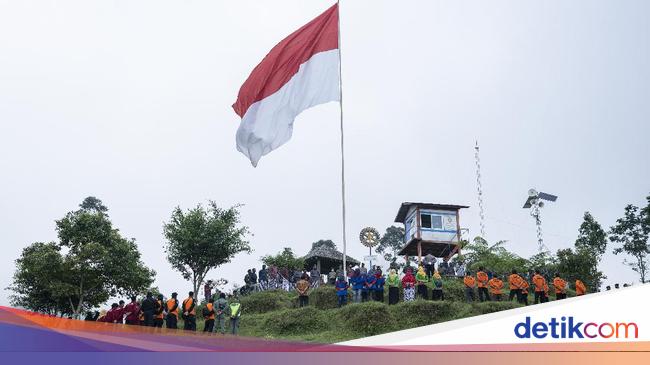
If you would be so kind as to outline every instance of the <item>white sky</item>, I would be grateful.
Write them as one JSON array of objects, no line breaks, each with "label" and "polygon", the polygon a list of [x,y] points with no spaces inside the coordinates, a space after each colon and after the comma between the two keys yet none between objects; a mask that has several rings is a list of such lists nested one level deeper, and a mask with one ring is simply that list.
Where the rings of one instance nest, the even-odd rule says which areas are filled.
[{"label": "white sky", "polygon": [[[313,240],[330,239],[341,244],[338,104],[332,103],[314,108],[297,117],[292,141],[262,159],[257,170],[235,148],[235,133],[239,119],[230,107],[249,72],[278,41],[329,7],[333,0],[221,1],[0,1],[0,243],[0,288],[8,287],[21,249],[34,241],[56,240],[54,222],[92,194],[109,206],[111,219],[124,235],[136,238],[146,263],[158,272],[155,284],[164,292],[185,292],[191,288],[168,264],[163,253],[162,225],[176,205],[187,208],[214,198],[223,207],[243,202],[242,219],[251,229],[254,254],[241,255],[209,275],[242,282],[246,267],[259,267],[259,257],[291,245],[299,255],[307,252]],[[441,202],[472,205],[460,217],[473,236],[479,232],[473,149],[475,139],[480,141],[488,239],[509,241],[508,248],[526,257],[536,252],[535,226],[527,210],[521,209],[528,188],[534,187],[561,197],[543,211],[546,245],[553,250],[573,245],[584,210],[589,210],[606,228],[613,225],[627,203],[642,204],[650,191],[650,126],[650,3],[646,1],[397,1],[344,0],[341,10],[346,143],[349,253],[359,259],[367,252],[358,241],[359,229],[372,225],[382,231],[392,223],[401,201]],[[636,275],[609,249],[602,266],[611,283],[636,280]],[[0,295],[0,304],[7,305],[7,291]]]}]

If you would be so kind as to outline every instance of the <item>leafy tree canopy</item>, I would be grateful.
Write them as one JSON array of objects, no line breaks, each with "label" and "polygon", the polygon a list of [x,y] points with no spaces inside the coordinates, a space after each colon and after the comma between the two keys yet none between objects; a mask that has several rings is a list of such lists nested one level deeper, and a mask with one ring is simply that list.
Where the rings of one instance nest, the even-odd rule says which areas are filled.
[{"label": "leafy tree canopy", "polygon": [[611,241],[622,245],[614,249],[613,254],[619,254],[624,253],[630,255],[633,259],[629,262],[626,258],[623,263],[633,268],[631,269],[639,274],[641,282],[645,284],[647,277],[649,268],[647,258],[650,251],[650,246],[648,240],[650,233],[650,196],[647,196],[647,206],[642,209],[630,204],[625,207],[624,216],[618,219],[615,226],[611,227],[609,237]]},{"label": "leafy tree canopy", "polygon": [[183,278],[192,282],[194,292],[197,293],[201,284],[210,270],[229,262],[237,253],[253,251],[244,237],[249,233],[248,227],[240,225],[239,205],[224,210],[211,200],[207,208],[199,204],[194,208],[184,211],[178,207],[173,210],[170,221],[164,224],[163,231],[166,239],[165,248],[168,260],[174,269],[180,272]]},{"label": "leafy tree canopy", "polygon": [[279,268],[284,268],[296,270],[302,269],[304,266],[304,261],[301,257],[296,257],[291,248],[285,247],[282,251],[275,255],[267,255],[262,257],[261,261],[268,266],[275,266]]}]

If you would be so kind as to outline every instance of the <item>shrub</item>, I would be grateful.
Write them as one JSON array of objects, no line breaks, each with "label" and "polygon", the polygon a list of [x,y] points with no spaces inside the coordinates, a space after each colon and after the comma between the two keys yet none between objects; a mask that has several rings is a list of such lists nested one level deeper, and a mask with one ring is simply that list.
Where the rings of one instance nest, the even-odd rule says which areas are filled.
[{"label": "shrub", "polygon": [[500,311],[505,310],[516,308],[521,306],[521,304],[514,302],[509,301],[505,301],[499,302],[492,301],[488,302],[476,303],[472,305],[472,310],[474,315],[478,315],[491,313]]},{"label": "shrub", "polygon": [[357,333],[364,336],[369,336],[387,332],[395,329],[395,322],[386,304],[375,302],[368,302],[364,303],[347,305],[338,311],[338,316],[343,323],[343,327],[350,331]]},{"label": "shrub", "polygon": [[246,313],[264,313],[277,310],[291,308],[292,306],[292,299],[290,294],[285,291],[278,290],[257,292],[241,297],[240,302],[241,300],[242,310]]},{"label": "shrub", "polygon": [[[314,290],[310,293],[309,304],[315,306],[316,308],[324,310],[338,308],[338,299],[335,287],[331,285],[323,285],[318,288]],[[351,294],[348,290],[348,303],[350,303],[352,298]]]},{"label": "shrub", "polygon": [[449,320],[456,318],[457,313],[462,309],[464,303],[458,303],[446,301],[431,301],[418,300],[410,302],[401,302],[389,308],[392,315],[397,320],[399,328],[409,328],[427,325]]},{"label": "shrub", "polygon": [[297,309],[284,310],[269,314],[264,321],[263,328],[267,331],[276,334],[299,334],[308,333],[326,330],[328,326],[328,321],[326,318],[326,312],[317,309],[313,307],[305,307]]}]

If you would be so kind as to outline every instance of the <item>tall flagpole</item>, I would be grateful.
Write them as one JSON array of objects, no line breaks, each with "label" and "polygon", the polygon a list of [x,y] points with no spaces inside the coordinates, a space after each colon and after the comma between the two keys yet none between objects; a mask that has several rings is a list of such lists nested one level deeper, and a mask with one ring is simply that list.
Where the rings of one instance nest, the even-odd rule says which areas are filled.
[{"label": "tall flagpole", "polygon": [[347,280],[346,243],[346,215],[345,192],[345,170],[344,147],[344,135],[343,112],[343,102],[342,79],[342,68],[341,55],[342,51],[340,18],[341,14],[340,7],[340,0],[337,0],[338,24],[338,37],[339,59],[339,91],[340,113],[340,130],[341,152],[341,181],[342,215],[342,226],[343,258],[343,270],[344,280]]}]

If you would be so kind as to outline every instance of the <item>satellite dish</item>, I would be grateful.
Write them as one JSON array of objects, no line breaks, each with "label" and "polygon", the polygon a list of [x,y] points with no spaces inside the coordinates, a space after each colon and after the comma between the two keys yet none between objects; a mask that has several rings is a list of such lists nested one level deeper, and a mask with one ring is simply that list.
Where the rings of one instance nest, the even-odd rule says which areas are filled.
[{"label": "satellite dish", "polygon": [[538,196],[538,192],[534,189],[530,189],[528,192],[529,197],[536,197]]},{"label": "satellite dish", "polygon": [[544,203],[543,201],[540,201],[538,204],[539,207],[542,208],[543,208],[545,204]]}]

